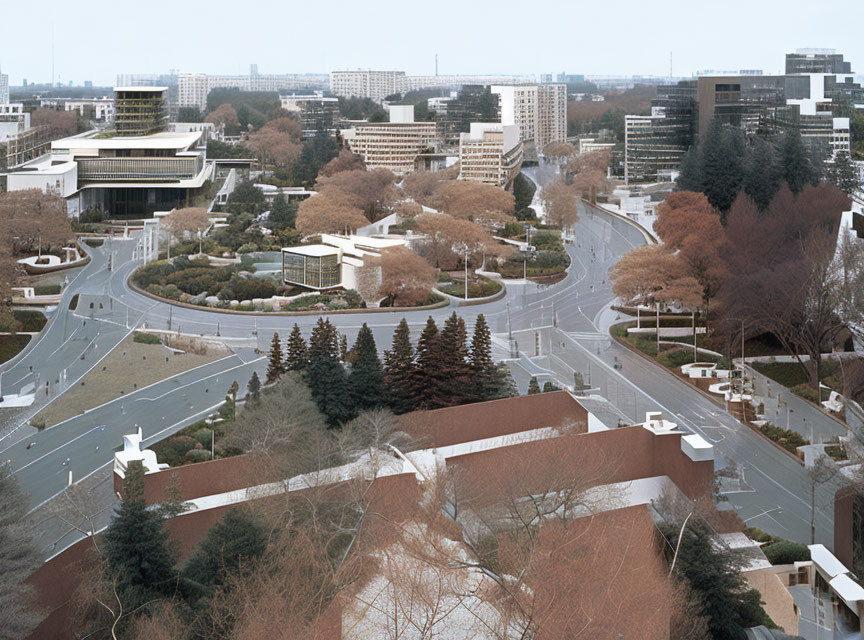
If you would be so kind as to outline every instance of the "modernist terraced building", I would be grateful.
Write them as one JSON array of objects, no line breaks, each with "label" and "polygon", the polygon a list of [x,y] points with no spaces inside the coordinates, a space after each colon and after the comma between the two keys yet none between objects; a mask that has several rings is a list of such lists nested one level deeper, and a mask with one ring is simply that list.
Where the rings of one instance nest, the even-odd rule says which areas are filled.
[{"label": "modernist terraced building", "polygon": [[95,130],[51,142],[50,152],[7,173],[7,187],[10,191],[36,188],[65,197],[70,216],[90,209],[99,209],[112,218],[148,218],[155,212],[189,205],[197,192],[211,179],[212,167],[206,163],[206,133],[202,130],[168,132],[164,97],[165,87],[118,87],[114,130]]}]

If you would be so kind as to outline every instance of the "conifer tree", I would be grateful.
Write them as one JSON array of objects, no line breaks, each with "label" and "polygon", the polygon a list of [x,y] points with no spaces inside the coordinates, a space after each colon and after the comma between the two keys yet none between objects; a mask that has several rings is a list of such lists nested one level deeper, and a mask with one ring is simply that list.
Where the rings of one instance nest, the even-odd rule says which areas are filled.
[{"label": "conifer tree", "polygon": [[506,386],[505,382],[502,378],[502,372],[494,363],[491,354],[491,334],[483,314],[479,314],[476,320],[472,339],[470,355],[470,366],[472,375],[475,399],[481,401],[490,400],[502,397]]},{"label": "conifer tree", "polygon": [[305,369],[308,363],[308,351],[306,343],[302,336],[299,326],[295,323],[287,340],[285,358],[283,362],[283,366],[286,371],[300,371]]},{"label": "conifer tree", "polygon": [[541,392],[546,393],[561,390],[557,385],[550,381],[546,381]]},{"label": "conifer tree", "polygon": [[161,512],[147,508],[143,494],[144,469],[140,461],[131,461],[126,471],[121,504],[104,535],[102,548],[106,561],[106,578],[114,584],[125,611],[130,611],[151,601],[170,596],[176,585],[176,573],[174,567],[174,558],[169,547],[168,533],[164,526]]},{"label": "conifer tree", "polygon": [[355,411],[361,411],[381,407],[386,404],[386,393],[384,379],[384,371],[377,350],[373,334],[365,322],[359,331],[353,350],[354,359],[349,378],[350,389]]},{"label": "conifer tree", "polygon": [[438,329],[432,317],[430,316],[418,341],[416,352],[416,365],[413,371],[413,380],[411,386],[411,392],[414,409],[425,409],[437,407],[431,400],[431,394],[433,390],[433,383],[437,369],[440,364],[437,360],[439,353],[437,349]]},{"label": "conifer tree", "polygon": [[852,161],[847,151],[842,151],[837,153],[833,161],[828,164],[826,171],[826,177],[831,182],[839,189],[845,193],[852,194],[862,189],[862,187],[860,175],[857,168]]},{"label": "conifer tree", "polygon": [[528,395],[538,394],[542,392],[540,388],[537,380],[535,376],[532,376],[530,380],[527,392]]},{"label": "conifer tree", "polygon": [[348,362],[348,345],[347,336],[343,334],[339,334],[339,358],[344,362]]},{"label": "conifer tree", "polygon": [[394,331],[391,350],[385,352],[385,384],[390,407],[394,413],[399,414],[411,411],[414,406],[414,398],[412,392],[412,385],[415,380],[414,350],[410,341],[410,329],[407,321],[404,317]]},{"label": "conifer tree", "polygon": [[281,342],[278,333],[274,332],[271,344],[268,368],[266,374],[266,384],[270,384],[278,380],[284,371],[283,367]]},{"label": "conifer tree", "polygon": [[253,402],[258,402],[260,399],[260,394],[261,384],[257,372],[253,372],[247,385],[247,399]]},{"label": "conifer tree", "polygon": [[813,181],[814,171],[807,149],[804,143],[800,132],[796,126],[792,126],[785,132],[781,147],[781,157],[782,175],[792,192],[796,195],[802,191],[805,186]]},{"label": "conifer tree", "polygon": [[679,176],[676,182],[676,190],[698,192],[702,192],[704,188],[703,162],[701,150],[700,146],[694,144],[683,156],[679,170]]},{"label": "conifer tree", "polygon": [[319,409],[326,418],[329,426],[334,427],[353,418],[356,414],[352,406],[347,375],[340,361],[339,354],[339,336],[334,326],[327,320],[320,318],[310,337],[306,377],[312,395]]},{"label": "conifer tree", "polygon": [[460,405],[473,400],[471,369],[468,361],[467,336],[464,320],[454,312],[446,321],[445,325],[434,345],[435,359],[440,365],[433,370],[433,389],[431,390],[430,407],[444,407]]},{"label": "conifer tree", "polygon": [[744,190],[761,211],[765,211],[779,188],[782,179],[781,170],[776,149],[772,144],[760,137],[755,137],[746,162],[746,170],[743,185]]},{"label": "conifer tree", "polygon": [[712,206],[718,209],[724,218],[735,199],[744,181],[744,159],[745,151],[743,135],[740,131],[723,124],[716,116],[705,138],[702,151],[703,159],[703,190]]}]

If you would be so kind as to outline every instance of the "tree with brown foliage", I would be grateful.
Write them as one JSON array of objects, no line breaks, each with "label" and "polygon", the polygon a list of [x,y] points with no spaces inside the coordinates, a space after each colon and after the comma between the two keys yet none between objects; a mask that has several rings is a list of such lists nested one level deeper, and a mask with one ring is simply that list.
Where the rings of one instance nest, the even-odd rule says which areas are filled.
[{"label": "tree with brown foliage", "polygon": [[395,185],[395,175],[387,169],[375,169],[370,171],[357,169],[338,172],[329,176],[320,176],[315,187],[320,191],[327,189],[338,189],[351,199],[354,205],[363,212],[369,222],[374,222],[385,215],[398,197],[398,191]]},{"label": "tree with brown foliage", "polygon": [[431,204],[434,191],[444,182],[456,180],[458,176],[458,166],[449,168],[439,171],[419,171],[408,174],[403,180],[402,185],[403,191],[416,202],[426,206],[434,206]]},{"label": "tree with brown foliage", "polygon": [[483,252],[496,244],[488,230],[482,225],[463,219],[458,219],[446,214],[423,214],[415,218],[418,232],[424,234],[428,237],[428,250],[427,258],[434,267],[441,268],[454,254],[464,260],[469,260],[472,255]]},{"label": "tree with brown foliage", "polygon": [[39,188],[0,194],[0,241],[14,253],[33,253],[41,246],[43,251],[59,250],[72,237],[71,224],[66,211],[66,204],[63,198],[55,195],[44,194]]},{"label": "tree with brown foliage", "polygon": [[240,126],[236,110],[231,104],[226,103],[221,105],[216,109],[207,115],[204,122],[212,123],[218,127],[224,126],[227,131],[234,132],[238,131]]},{"label": "tree with brown foliage", "polygon": [[61,111],[49,108],[41,107],[34,110],[31,115],[31,126],[34,128],[44,127],[46,139],[53,140],[64,137],[74,135],[78,132],[77,127],[77,111]]},{"label": "tree with brown foliage", "polygon": [[363,215],[363,211],[357,207],[355,199],[350,196],[340,189],[332,188],[326,188],[315,195],[303,201],[299,206],[295,225],[297,230],[304,235],[311,235],[323,233],[336,233],[347,234],[369,223],[368,219]]},{"label": "tree with brown foliage", "polygon": [[168,230],[171,235],[179,242],[183,242],[187,236],[199,239],[199,253],[202,253],[203,234],[211,225],[207,209],[198,207],[189,207],[191,208],[176,209],[163,219],[162,223]]},{"label": "tree with brown foliage", "polygon": [[385,249],[376,262],[380,269],[380,284],[377,295],[388,298],[391,306],[412,306],[429,298],[431,291],[436,279],[436,271],[424,259],[406,247],[397,246]]},{"label": "tree with brown foliage", "polygon": [[607,171],[612,154],[607,150],[602,150],[582,154],[571,158],[568,162],[566,172],[574,189],[592,202],[596,201],[596,193],[604,191],[608,189]]},{"label": "tree with brown foliage", "polygon": [[272,164],[278,167],[290,167],[296,162],[300,155],[301,147],[299,143],[294,141],[291,134],[275,129],[266,127],[250,135],[247,142],[248,147],[254,151],[263,164]]},{"label": "tree with brown foliage", "polygon": [[352,152],[348,148],[343,148],[339,153],[339,155],[322,167],[318,174],[319,177],[329,177],[341,172],[358,170],[365,171],[366,169],[365,162],[361,156]]},{"label": "tree with brown foliage", "polygon": [[542,151],[544,156],[554,158],[560,161],[571,156],[575,153],[575,148],[571,143],[554,141],[547,144]]},{"label": "tree with brown foliage", "polygon": [[541,193],[541,197],[546,213],[546,219],[550,224],[563,229],[574,225],[579,219],[579,199],[580,195],[575,189],[560,182],[554,182],[544,187]]},{"label": "tree with brown foliage", "polygon": [[443,181],[435,190],[431,199],[432,207],[457,219],[466,220],[487,226],[497,226],[505,224],[513,219],[514,205],[515,201],[513,195],[498,187],[470,181]]}]

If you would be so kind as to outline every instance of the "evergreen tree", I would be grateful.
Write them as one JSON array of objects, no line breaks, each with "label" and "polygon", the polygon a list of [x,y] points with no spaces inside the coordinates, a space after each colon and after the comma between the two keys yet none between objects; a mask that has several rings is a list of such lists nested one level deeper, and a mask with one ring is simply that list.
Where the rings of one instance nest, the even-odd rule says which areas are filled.
[{"label": "evergreen tree", "polygon": [[699,192],[703,192],[704,184],[703,160],[700,146],[694,144],[684,155],[679,170],[679,176],[676,182],[676,190]]},{"label": "evergreen tree", "polygon": [[430,400],[437,368],[441,365],[436,359],[439,354],[437,349],[438,329],[432,317],[430,316],[418,341],[416,352],[416,365],[413,370],[411,389],[414,409],[427,409],[437,407]]},{"label": "evergreen tree", "polygon": [[719,119],[715,117],[705,138],[703,149],[703,190],[711,205],[718,209],[724,218],[735,199],[744,181],[744,161],[745,149],[742,131],[729,126],[723,125]]},{"label": "evergreen tree", "polygon": [[163,524],[163,519],[160,511],[148,509],[143,496],[144,469],[140,461],[131,461],[126,471],[121,505],[103,537],[102,551],[106,560],[106,578],[114,584],[125,611],[130,611],[150,601],[170,596],[176,585],[176,573],[174,569],[174,558],[169,546],[168,533]]},{"label": "evergreen tree", "polygon": [[264,525],[247,507],[231,509],[218,523],[209,529],[205,538],[201,542],[196,553],[190,559],[183,570],[183,577],[186,582],[185,587],[193,596],[208,595],[212,594],[211,587],[222,585],[227,576],[243,568],[248,568],[250,562],[264,554],[267,543],[267,537]]},{"label": "evergreen tree", "polygon": [[343,334],[339,334],[339,358],[344,362],[348,362],[348,345],[347,336]]},{"label": "evergreen tree", "polygon": [[253,402],[258,402],[260,399],[260,394],[261,384],[257,372],[253,372],[247,385],[247,399]]},{"label": "evergreen tree", "polygon": [[779,188],[782,177],[777,151],[771,143],[757,136],[754,140],[747,158],[745,176],[743,186],[745,192],[754,202],[761,211],[765,211]]},{"label": "evergreen tree", "polygon": [[305,369],[308,363],[308,351],[306,343],[302,336],[299,326],[295,323],[287,340],[285,358],[283,362],[283,366],[286,371],[300,371]]},{"label": "evergreen tree", "polygon": [[528,395],[532,395],[541,393],[541,389],[535,376],[532,376],[529,382],[527,393]]},{"label": "evergreen tree", "polygon": [[454,312],[447,320],[438,338],[433,344],[434,355],[432,359],[440,364],[433,369],[432,386],[430,393],[430,408],[454,406],[470,402],[474,399],[471,370],[468,360],[467,336],[464,320]]},{"label": "evergreen tree", "polygon": [[843,151],[837,153],[833,161],[829,163],[826,168],[826,178],[842,191],[850,195],[862,189],[861,180],[859,172],[856,166],[847,152]]},{"label": "evergreen tree", "polygon": [[545,393],[552,392],[560,390],[560,388],[551,381],[546,381],[541,392]]},{"label": "evergreen tree", "polygon": [[349,378],[349,383],[352,397],[356,411],[359,411],[381,407],[386,404],[386,393],[383,368],[379,358],[373,334],[365,322],[359,331],[353,350],[354,359]]},{"label": "evergreen tree", "polygon": [[806,185],[813,181],[814,171],[808,152],[798,128],[794,126],[788,129],[784,135],[781,147],[781,160],[782,176],[794,194],[800,193]]},{"label": "evergreen tree", "polygon": [[280,191],[274,198],[268,219],[269,228],[275,232],[281,231],[289,227],[293,227],[295,222],[298,208],[296,204],[287,202],[284,195]]},{"label": "evergreen tree", "polygon": [[390,406],[394,413],[401,414],[410,411],[414,408],[414,398],[411,390],[415,379],[414,350],[410,341],[410,329],[407,321],[404,317],[394,331],[391,350],[385,352],[385,384]]},{"label": "evergreen tree", "polygon": [[335,327],[327,320],[320,318],[310,338],[306,376],[312,395],[319,409],[326,418],[329,426],[334,427],[353,418],[356,414],[352,406],[347,375],[340,361],[339,354],[339,338]]},{"label": "evergreen tree", "polygon": [[495,365],[491,355],[491,333],[483,313],[476,318],[472,339],[469,362],[472,376],[475,399],[479,402],[509,396],[509,371]]},{"label": "evergreen tree", "polygon": [[270,384],[278,380],[284,371],[281,342],[278,333],[274,332],[271,344],[269,361],[266,376],[266,384]]}]

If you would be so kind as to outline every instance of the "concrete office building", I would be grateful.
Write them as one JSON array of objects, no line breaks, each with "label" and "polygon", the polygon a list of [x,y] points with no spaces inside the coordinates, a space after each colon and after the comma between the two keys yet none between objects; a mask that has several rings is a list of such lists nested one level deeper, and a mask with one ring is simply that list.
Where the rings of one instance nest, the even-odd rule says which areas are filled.
[{"label": "concrete office building", "polygon": [[156,211],[188,206],[196,192],[210,179],[213,169],[205,160],[207,133],[203,128],[197,131],[173,132],[166,131],[167,125],[161,87],[117,87],[117,131],[107,133],[96,130],[50,142],[50,153],[20,166],[6,174],[7,187],[10,191],[37,188],[66,198],[68,214],[74,215],[91,208],[98,208],[115,218],[134,218],[149,217]]},{"label": "concrete office building", "polygon": [[498,123],[472,123],[469,133],[462,133],[460,137],[459,154],[460,168],[459,179],[479,182],[509,189],[515,177],[520,171],[523,158],[523,146],[517,125],[506,125]]},{"label": "concrete office building", "polygon": [[414,122],[414,105],[389,106],[390,122],[384,123],[368,123],[358,124],[354,128],[343,131],[343,136],[351,151],[363,157],[368,169],[384,168],[389,170],[398,176],[403,176],[413,171],[415,159],[419,154],[435,150],[438,138],[435,122]]},{"label": "concrete office building", "polygon": [[518,126],[522,142],[533,141],[539,154],[548,143],[566,141],[567,126],[566,121],[567,89],[565,84],[536,84],[534,85],[493,85],[491,89],[499,98],[501,124]]},{"label": "concrete office building", "polygon": [[31,128],[30,123],[30,114],[25,112],[23,104],[19,103],[12,104],[0,104],[0,170],[13,168],[47,153],[49,146],[45,133],[44,128]]},{"label": "concrete office building", "polygon": [[378,102],[382,101],[386,96],[396,93],[401,93],[407,90],[406,75],[404,71],[359,70],[352,71],[334,71],[330,73],[330,90],[334,95],[342,97],[350,97],[369,98]]},{"label": "concrete office building", "polygon": [[317,130],[322,129],[326,131],[333,130],[339,118],[339,106],[337,98],[325,97],[321,91],[317,91],[312,94],[293,94],[280,96],[281,108],[286,111],[298,114],[302,127],[304,137],[314,136]]}]

